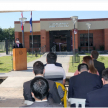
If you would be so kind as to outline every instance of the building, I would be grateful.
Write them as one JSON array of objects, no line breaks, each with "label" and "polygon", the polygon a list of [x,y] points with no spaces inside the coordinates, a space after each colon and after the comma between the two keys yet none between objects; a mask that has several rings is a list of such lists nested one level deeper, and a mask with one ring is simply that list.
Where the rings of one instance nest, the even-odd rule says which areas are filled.
[{"label": "building", "polygon": [[[34,50],[37,50],[45,45],[45,51],[51,51],[51,49],[55,44],[56,46],[56,50],[59,51],[72,51],[74,47],[74,34],[73,32],[74,26],[73,22],[71,18],[49,18],[45,19],[40,19],[40,21],[33,21],[33,40]],[[86,23],[91,23],[91,26],[89,32],[89,49],[91,50],[95,49],[97,50],[101,50],[103,49],[108,50],[108,41],[107,43],[108,37],[108,18],[101,18],[99,19],[78,19],[76,23],[75,22],[75,27],[77,31],[77,34],[75,34],[75,49],[78,50],[88,50],[88,29]],[[29,21],[26,21],[24,27],[24,38],[25,48],[26,46],[27,50],[31,50],[32,48],[32,39],[30,31],[30,26]],[[14,22],[15,26],[15,38],[19,38],[20,42],[22,42],[22,34],[20,21],[16,21]]]}]

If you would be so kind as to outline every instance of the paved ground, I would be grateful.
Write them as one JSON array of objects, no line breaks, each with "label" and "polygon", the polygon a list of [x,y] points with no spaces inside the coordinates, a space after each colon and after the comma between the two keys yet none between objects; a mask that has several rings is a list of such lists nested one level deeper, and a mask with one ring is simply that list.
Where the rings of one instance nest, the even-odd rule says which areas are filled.
[{"label": "paved ground", "polygon": [[6,55],[6,51],[5,53],[0,53],[0,57],[4,56],[11,56],[12,52],[10,52],[8,53],[10,54]]},{"label": "paved ground", "polygon": [[[43,62],[44,63],[46,63],[46,55],[45,55],[39,59],[36,60],[27,64],[27,70],[23,71],[14,71],[4,74],[0,74],[0,77],[4,77],[8,76],[7,80],[6,78],[5,80],[0,86],[0,107],[16,107],[25,105],[22,103],[24,102],[23,95],[23,84],[24,82],[29,80],[33,78],[34,76],[33,72],[31,71],[33,70],[32,67],[34,62],[39,60]],[[64,55],[58,55],[58,57],[57,62],[62,63],[62,65],[66,73],[66,74],[68,77],[73,75],[72,73],[68,73],[69,60],[70,56]]]},{"label": "paved ground", "polygon": [[6,53],[0,53],[0,57],[5,56],[6,56]]},{"label": "paved ground", "polygon": [[[23,84],[24,82],[29,80],[33,78],[34,76],[33,71],[32,73],[33,68],[31,67],[33,67],[33,63],[38,60],[43,61],[41,62],[46,63],[46,55],[45,55],[39,59],[36,60],[27,64],[27,70],[23,71],[14,71],[4,74],[6,73],[2,73],[1,72],[0,77],[7,77],[7,79],[5,79],[5,80],[0,86],[0,107],[17,107],[22,106],[24,105],[23,101],[24,103],[23,94]],[[70,77],[74,74],[72,73],[68,73],[69,61],[70,56],[64,55],[58,55],[58,57],[57,62],[62,63],[62,65],[66,73],[67,78],[68,77]],[[0,52],[0,56],[6,56],[6,54],[4,53],[1,54]],[[108,56],[108,55],[101,55],[104,56]],[[82,56],[84,56],[83,54]]]}]

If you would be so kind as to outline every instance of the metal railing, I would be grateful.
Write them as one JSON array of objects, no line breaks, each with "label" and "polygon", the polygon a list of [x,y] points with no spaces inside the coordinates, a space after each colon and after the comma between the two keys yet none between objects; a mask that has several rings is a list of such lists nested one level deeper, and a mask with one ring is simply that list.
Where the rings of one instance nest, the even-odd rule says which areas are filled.
[{"label": "metal railing", "polygon": [[0,51],[5,51],[5,42],[0,42]]},{"label": "metal railing", "polygon": [[56,53],[56,45],[54,45],[51,49],[53,53]]},{"label": "metal railing", "polygon": [[80,57],[77,53],[76,55],[73,55],[72,58],[72,67],[74,63],[80,63]]}]

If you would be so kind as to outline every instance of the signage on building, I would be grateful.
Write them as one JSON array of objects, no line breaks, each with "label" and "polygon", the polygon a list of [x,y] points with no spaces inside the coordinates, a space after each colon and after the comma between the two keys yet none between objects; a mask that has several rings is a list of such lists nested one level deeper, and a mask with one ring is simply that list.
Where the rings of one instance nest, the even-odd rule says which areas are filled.
[{"label": "signage on building", "polygon": [[77,29],[73,29],[74,34],[77,34]]},{"label": "signage on building", "polygon": [[60,27],[69,27],[69,23],[63,22],[65,23],[51,23],[49,24],[49,28],[53,28]]}]

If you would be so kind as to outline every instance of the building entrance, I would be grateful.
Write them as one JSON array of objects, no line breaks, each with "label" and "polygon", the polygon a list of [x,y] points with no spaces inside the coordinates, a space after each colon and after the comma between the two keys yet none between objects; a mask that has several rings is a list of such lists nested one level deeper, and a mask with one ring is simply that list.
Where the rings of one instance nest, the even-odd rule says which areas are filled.
[{"label": "building entrance", "polygon": [[60,31],[49,31],[50,39],[50,51],[52,51],[51,49],[55,44],[56,46],[56,50],[57,52],[64,51],[62,52],[67,51],[71,51],[71,41],[70,30],[64,30]]}]

